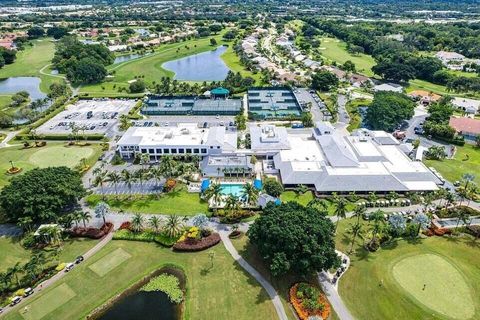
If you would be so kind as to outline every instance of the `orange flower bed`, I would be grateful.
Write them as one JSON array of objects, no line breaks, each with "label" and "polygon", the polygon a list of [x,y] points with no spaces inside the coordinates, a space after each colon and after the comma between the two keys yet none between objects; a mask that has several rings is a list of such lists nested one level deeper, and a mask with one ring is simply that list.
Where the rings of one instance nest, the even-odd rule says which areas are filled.
[{"label": "orange flower bed", "polygon": [[289,289],[289,296],[290,302],[293,306],[300,320],[307,320],[311,316],[319,316],[323,319],[327,319],[330,315],[331,311],[331,307],[328,301],[323,293],[320,293],[319,297],[318,302],[324,306],[322,310],[318,310],[314,312],[306,309],[303,304],[301,299],[297,298],[297,291],[299,283],[297,283]]}]

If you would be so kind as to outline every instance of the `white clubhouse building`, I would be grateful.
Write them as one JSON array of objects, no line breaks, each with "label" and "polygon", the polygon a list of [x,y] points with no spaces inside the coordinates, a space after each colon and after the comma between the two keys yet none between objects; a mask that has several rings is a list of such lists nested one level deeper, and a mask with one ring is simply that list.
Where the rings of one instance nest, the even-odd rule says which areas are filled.
[{"label": "white clubhouse building", "polygon": [[249,128],[251,149],[237,149],[237,134],[233,131],[229,131],[224,127],[198,128],[196,124],[180,124],[176,127],[130,127],[118,143],[118,150],[122,157],[131,158],[137,153],[147,153],[153,161],[164,155],[197,155],[202,157],[201,168],[203,177],[222,177],[234,171],[234,176],[238,176],[238,172],[252,172],[253,168],[250,164],[250,158],[253,154],[262,163],[263,173],[277,175],[282,183],[287,187],[293,187],[302,184],[308,186],[320,194],[335,192],[344,193],[354,191],[358,193],[375,192],[390,192],[427,191],[436,190],[441,182],[423,163],[411,160],[408,155],[412,151],[412,147],[401,143],[390,134],[383,131],[358,130],[349,135],[337,131],[329,122],[317,122],[314,128],[310,130],[290,130],[272,125],[251,124]]}]

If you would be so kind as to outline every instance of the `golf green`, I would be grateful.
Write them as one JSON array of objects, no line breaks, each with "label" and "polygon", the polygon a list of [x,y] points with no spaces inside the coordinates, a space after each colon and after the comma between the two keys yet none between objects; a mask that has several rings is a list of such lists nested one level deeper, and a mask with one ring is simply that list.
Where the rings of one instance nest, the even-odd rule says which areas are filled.
[{"label": "golf green", "polygon": [[89,266],[89,268],[99,276],[102,277],[117,267],[132,256],[127,252],[121,248],[119,248],[113,252],[112,252],[100,259],[100,260]]},{"label": "golf green", "polygon": [[453,319],[469,319],[473,317],[475,313],[475,308],[471,290],[465,279],[457,268],[444,258],[434,254],[417,254],[402,259],[394,264],[392,270],[393,277],[404,290],[413,298],[426,307],[438,313]]},{"label": "golf green", "polygon": [[94,149],[90,147],[67,147],[59,145],[54,147],[44,148],[39,150],[34,153],[30,156],[29,161],[36,166],[43,167],[60,166],[64,166],[73,167],[79,163],[81,159],[90,157],[94,153]]},{"label": "golf green", "polygon": [[66,283],[61,284],[61,285],[50,291],[38,299],[28,305],[20,312],[25,320],[33,320],[40,319],[49,314],[67,302],[71,299],[77,295]]}]

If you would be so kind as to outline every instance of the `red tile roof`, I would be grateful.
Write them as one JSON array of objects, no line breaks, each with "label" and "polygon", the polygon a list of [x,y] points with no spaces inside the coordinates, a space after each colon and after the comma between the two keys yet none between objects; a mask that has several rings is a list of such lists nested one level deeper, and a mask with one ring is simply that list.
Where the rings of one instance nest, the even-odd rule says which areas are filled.
[{"label": "red tile roof", "polygon": [[454,128],[457,132],[466,132],[475,134],[480,135],[480,120],[478,120],[466,117],[451,117],[449,122],[450,126]]}]

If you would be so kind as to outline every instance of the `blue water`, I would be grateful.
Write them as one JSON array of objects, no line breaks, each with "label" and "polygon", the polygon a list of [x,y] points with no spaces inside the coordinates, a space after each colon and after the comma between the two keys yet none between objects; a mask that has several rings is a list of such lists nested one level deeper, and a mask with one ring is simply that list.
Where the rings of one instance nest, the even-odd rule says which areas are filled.
[{"label": "blue water", "polygon": [[242,196],[243,184],[221,184],[221,193],[225,195],[233,195],[237,197],[241,197]]},{"label": "blue water", "polygon": [[40,85],[41,79],[37,77],[11,77],[4,79],[0,79],[0,94],[12,94],[16,93],[20,91],[26,91],[29,93],[31,101],[39,99],[42,99],[46,97],[46,94],[40,91]]},{"label": "blue water", "polygon": [[186,81],[221,81],[225,79],[228,73],[229,69],[220,57],[227,49],[224,45],[211,51],[205,52],[166,62],[161,66],[165,69],[175,73],[174,79]]},{"label": "blue water", "polygon": [[137,54],[127,54],[129,55],[124,55],[116,57],[113,63],[116,64],[122,63],[128,61],[136,59],[141,57],[145,55]]}]

